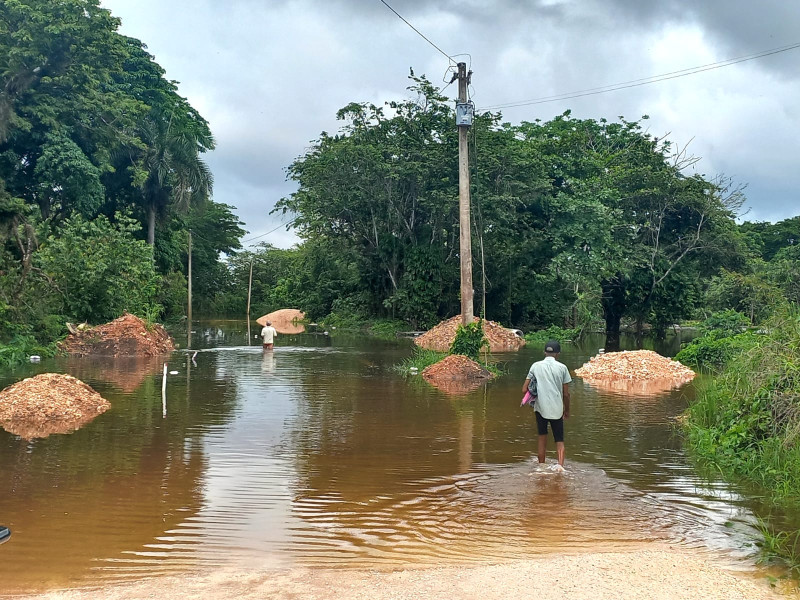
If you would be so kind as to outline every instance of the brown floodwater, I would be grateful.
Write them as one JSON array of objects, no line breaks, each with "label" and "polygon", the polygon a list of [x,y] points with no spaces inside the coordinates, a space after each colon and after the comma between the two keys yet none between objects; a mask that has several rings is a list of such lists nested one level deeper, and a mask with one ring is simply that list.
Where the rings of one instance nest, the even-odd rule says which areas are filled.
[{"label": "brown floodwater", "polygon": [[[307,334],[278,336],[273,353],[249,344],[244,322],[199,323],[192,337],[192,351],[178,350],[169,357],[165,417],[161,386],[163,360],[52,359],[1,374],[0,387],[41,372],[65,372],[86,381],[111,402],[112,408],[75,433],[27,441],[0,430],[0,524],[12,528],[12,538],[0,547],[0,595],[118,582],[194,569],[285,566],[383,567],[497,562],[551,551],[614,550],[649,541],[673,543],[721,555],[744,568],[753,563],[757,498],[697,475],[684,451],[674,419],[686,409],[697,383],[671,388],[600,389],[576,379],[572,387],[572,417],[566,422],[567,474],[556,475],[535,465],[536,437],[532,410],[520,407],[520,387],[531,362],[542,357],[538,347],[496,357],[508,374],[464,396],[448,396],[415,377],[404,379],[391,368],[411,353],[411,342]],[[565,345],[562,360],[574,371],[603,345],[600,337],[585,340],[580,346]],[[680,340],[672,337],[659,351],[674,355]]]}]

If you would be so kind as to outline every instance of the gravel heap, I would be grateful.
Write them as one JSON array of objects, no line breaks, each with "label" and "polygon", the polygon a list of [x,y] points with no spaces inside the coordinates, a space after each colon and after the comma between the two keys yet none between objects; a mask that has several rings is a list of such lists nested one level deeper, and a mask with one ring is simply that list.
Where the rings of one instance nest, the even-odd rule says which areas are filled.
[{"label": "gravel heap", "polygon": [[609,381],[618,380],[664,380],[689,381],[695,377],[695,372],[678,362],[649,350],[637,350],[605,353],[597,355],[577,370],[575,374],[587,380]]},{"label": "gravel heap", "polygon": [[272,312],[257,319],[256,322],[263,327],[268,320],[279,334],[289,335],[302,333],[305,332],[305,327],[301,322],[305,317],[305,313],[297,309],[281,309]]},{"label": "gravel heap", "polygon": [[295,321],[302,321],[305,317],[305,313],[297,309],[281,309],[272,312],[257,319],[256,322],[262,326],[264,326],[268,320],[274,324],[276,322],[291,323]]},{"label": "gravel heap", "polygon": [[126,312],[123,316],[109,323],[70,334],[61,344],[61,348],[68,354],[80,356],[86,355],[105,356],[154,356],[166,354],[172,352],[175,348],[172,338],[161,325],[155,324],[150,327],[141,319]]},{"label": "gravel heap", "polygon": [[26,439],[45,437],[54,433],[68,433],[80,427],[108,409],[111,405],[88,385],[72,376],[52,373],[45,373],[16,383],[4,389],[0,394],[0,424],[6,431]]},{"label": "gravel heap", "polygon": [[425,368],[422,372],[422,377],[429,383],[448,394],[462,394],[467,393],[479,387],[493,376],[490,372],[474,361],[463,355],[449,355],[442,360]]},{"label": "gravel heap", "polygon": [[[415,344],[423,348],[440,352],[448,352],[454,340],[457,328],[461,321],[461,316],[456,316],[440,323],[425,333],[414,339]],[[525,340],[509,329],[505,328],[493,321],[485,320],[483,324],[485,334],[489,342],[489,352],[500,352],[517,351],[525,345]],[[475,317],[473,322],[477,322],[479,318]]]}]

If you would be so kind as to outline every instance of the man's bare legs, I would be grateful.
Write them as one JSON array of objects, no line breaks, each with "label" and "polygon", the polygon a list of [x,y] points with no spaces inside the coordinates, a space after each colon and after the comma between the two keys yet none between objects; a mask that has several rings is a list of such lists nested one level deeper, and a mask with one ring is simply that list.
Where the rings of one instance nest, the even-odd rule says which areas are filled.
[{"label": "man's bare legs", "polygon": [[[538,461],[540,464],[544,464],[546,459],[547,435],[538,435]],[[563,467],[565,459],[565,447],[564,442],[556,442],[556,447],[558,464]]]}]

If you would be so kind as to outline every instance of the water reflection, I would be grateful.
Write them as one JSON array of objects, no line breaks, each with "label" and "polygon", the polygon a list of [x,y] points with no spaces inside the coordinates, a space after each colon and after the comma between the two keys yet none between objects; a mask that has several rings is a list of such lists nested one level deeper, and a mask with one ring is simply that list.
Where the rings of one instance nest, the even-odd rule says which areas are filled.
[{"label": "water reflection", "polygon": [[275,358],[275,354],[274,350],[271,349],[267,350],[263,350],[262,367],[262,372],[267,373],[274,373],[276,366]]},{"label": "water reflection", "polygon": [[118,390],[127,394],[135,392],[148,377],[160,375],[165,361],[165,357],[99,357],[87,359],[86,357],[70,357],[65,359],[64,368],[66,372],[83,381],[103,381],[111,384]]},{"label": "water reflection", "polygon": [[597,379],[587,380],[587,383],[601,392],[628,397],[632,395],[641,396],[655,396],[674,391],[679,390],[685,385],[686,381],[682,381],[671,378],[665,378],[663,379],[633,380],[629,379]]},{"label": "water reflection", "polygon": [[[566,425],[567,475],[557,475],[535,466],[536,431],[532,410],[519,407],[519,387],[531,363],[542,355],[533,347],[504,358],[507,375],[458,398],[449,397],[418,378],[405,380],[390,369],[413,350],[411,344],[305,334],[280,337],[273,353],[245,344],[246,322],[198,326],[198,353],[177,351],[169,359],[170,369],[180,373],[167,379],[168,416],[161,418],[161,371],[150,363],[127,367],[89,362],[46,361],[6,376],[3,385],[44,369],[78,374],[112,402],[112,408],[78,433],[30,443],[0,432],[0,469],[9,485],[0,498],[0,520],[15,533],[1,548],[4,593],[107,580],[122,580],[185,568],[216,568],[228,561],[244,566],[308,564],[368,566],[504,560],[554,550],[615,549],[653,540],[746,554],[757,505],[722,484],[709,484],[693,473],[673,424],[693,395],[693,383],[676,390],[602,390],[575,379],[571,417]],[[589,339],[584,347],[566,346],[562,358],[572,369],[584,363],[605,340]]]}]

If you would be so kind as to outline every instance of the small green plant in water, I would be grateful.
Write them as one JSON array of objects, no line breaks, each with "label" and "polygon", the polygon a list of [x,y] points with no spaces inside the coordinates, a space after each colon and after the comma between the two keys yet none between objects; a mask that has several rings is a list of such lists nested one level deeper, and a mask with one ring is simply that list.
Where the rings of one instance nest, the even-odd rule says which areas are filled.
[{"label": "small green plant in water", "polygon": [[427,367],[440,361],[444,358],[447,354],[431,350],[416,347],[413,354],[398,365],[394,367],[396,371],[404,375],[408,375],[415,371],[421,373]]},{"label": "small green plant in water", "polygon": [[459,325],[457,329],[455,338],[450,347],[449,353],[463,355],[473,360],[478,361],[482,348],[488,344],[488,340],[485,335],[483,327],[483,320],[463,325]]},{"label": "small green plant in water", "polygon": [[791,576],[797,578],[800,574],[800,531],[789,532],[785,531],[775,531],[764,521],[759,519],[757,527],[762,536],[762,540],[759,544],[761,552],[760,563],[769,563],[777,561],[785,564]]}]

